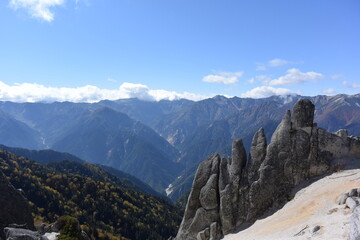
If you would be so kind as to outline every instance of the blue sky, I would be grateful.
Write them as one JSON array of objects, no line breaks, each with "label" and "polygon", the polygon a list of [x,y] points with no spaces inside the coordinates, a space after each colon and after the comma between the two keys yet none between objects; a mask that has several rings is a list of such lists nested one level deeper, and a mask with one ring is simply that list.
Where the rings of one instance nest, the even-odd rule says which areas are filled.
[{"label": "blue sky", "polygon": [[230,0],[43,0],[1,0],[0,8],[0,100],[25,101],[95,101],[106,98],[111,99],[133,97],[153,100],[181,98],[199,99],[219,94],[244,97],[266,97],[274,94],[329,95],[340,93],[355,94],[360,92],[360,0],[254,0],[250,1]]}]

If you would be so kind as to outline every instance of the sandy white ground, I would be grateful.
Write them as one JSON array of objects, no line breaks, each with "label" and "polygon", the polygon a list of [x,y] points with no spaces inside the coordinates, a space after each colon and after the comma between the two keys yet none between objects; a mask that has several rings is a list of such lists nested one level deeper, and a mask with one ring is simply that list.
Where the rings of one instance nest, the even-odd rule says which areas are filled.
[{"label": "sandy white ground", "polygon": [[[297,192],[293,200],[289,202],[281,209],[272,215],[257,221],[250,227],[236,234],[230,234],[224,237],[225,240],[313,240],[319,239],[336,240],[348,239],[349,231],[349,223],[351,211],[343,205],[337,205],[335,202],[337,197],[341,194],[347,192],[352,189],[360,187],[360,169],[353,169],[351,170],[344,170],[325,177],[313,183]],[[321,227],[319,231],[313,233],[312,230],[317,225]],[[303,235],[294,236],[304,228],[305,228]]]}]

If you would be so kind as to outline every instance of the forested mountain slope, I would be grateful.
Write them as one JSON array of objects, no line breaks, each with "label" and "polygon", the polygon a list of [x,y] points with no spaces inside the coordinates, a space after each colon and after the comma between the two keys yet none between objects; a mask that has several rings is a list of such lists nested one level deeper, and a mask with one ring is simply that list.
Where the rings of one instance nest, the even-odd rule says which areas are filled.
[{"label": "forested mountain slope", "polygon": [[34,216],[48,222],[54,222],[59,216],[70,215],[75,217],[83,224],[106,231],[111,234],[128,239],[165,239],[176,231],[180,218],[177,210],[163,199],[129,188],[119,179],[112,175],[106,175],[99,167],[82,164],[82,168],[71,166],[71,164],[51,163],[45,166],[2,150],[0,150],[0,168],[16,188],[21,188],[30,202]]}]

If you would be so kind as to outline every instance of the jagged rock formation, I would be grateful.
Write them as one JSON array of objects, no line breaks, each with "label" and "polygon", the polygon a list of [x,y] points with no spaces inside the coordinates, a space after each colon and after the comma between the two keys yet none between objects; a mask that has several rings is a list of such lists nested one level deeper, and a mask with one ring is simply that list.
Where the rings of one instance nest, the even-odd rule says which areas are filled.
[{"label": "jagged rock formation", "polygon": [[253,222],[271,208],[278,208],[287,201],[291,190],[297,185],[312,177],[333,171],[334,164],[332,160],[342,158],[360,158],[360,137],[348,137],[347,132],[343,130],[339,131],[335,134],[330,133],[320,128],[313,122],[315,106],[309,100],[303,99],[295,103],[292,120],[291,114],[288,110],[274,133],[268,147],[263,128],[259,130],[254,136],[249,156],[247,160],[245,149],[241,140],[235,140],[232,149],[232,157],[227,159],[215,154],[200,164],[195,177],[185,212],[176,240],[217,240],[221,237]]},{"label": "jagged rock formation", "polygon": [[5,238],[3,228],[12,224],[19,224],[25,226],[30,229],[35,229],[32,216],[30,207],[26,199],[20,191],[15,189],[13,185],[7,180],[5,175],[0,170],[0,232],[0,239]]}]

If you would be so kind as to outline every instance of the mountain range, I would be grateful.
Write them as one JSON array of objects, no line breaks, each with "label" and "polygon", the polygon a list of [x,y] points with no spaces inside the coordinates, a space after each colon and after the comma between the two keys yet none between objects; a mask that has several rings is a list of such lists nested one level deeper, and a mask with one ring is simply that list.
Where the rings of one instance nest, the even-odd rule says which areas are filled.
[{"label": "mountain range", "polygon": [[[246,150],[249,150],[253,134],[262,126],[265,130],[268,140],[281,120],[284,111],[292,108],[296,101],[305,97],[292,95],[284,97],[277,96],[261,99],[256,99],[218,96],[200,101],[181,100],[152,102],[135,99],[126,99],[114,101],[101,101],[97,103],[76,103],[66,102],[44,103],[26,103],[0,102],[0,143],[8,146],[32,149],[51,149],[72,154],[88,162],[105,165],[118,169],[135,176],[148,184],[157,191],[163,193],[165,189],[168,196],[174,200],[178,198],[190,189],[198,163],[216,151],[224,156],[229,156],[231,152],[231,142],[235,139],[242,137]],[[355,95],[342,95],[306,97],[316,105],[315,120],[319,126],[331,132],[341,128],[347,129],[351,135],[360,135],[360,94]]]}]

